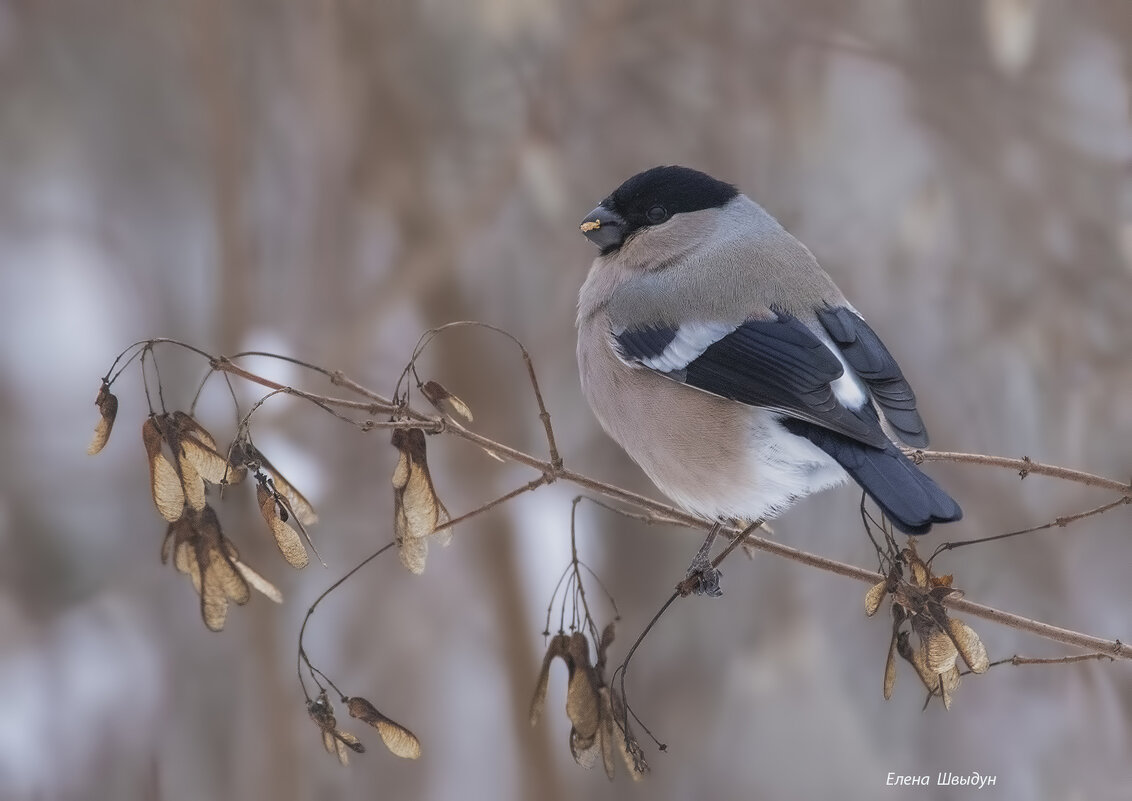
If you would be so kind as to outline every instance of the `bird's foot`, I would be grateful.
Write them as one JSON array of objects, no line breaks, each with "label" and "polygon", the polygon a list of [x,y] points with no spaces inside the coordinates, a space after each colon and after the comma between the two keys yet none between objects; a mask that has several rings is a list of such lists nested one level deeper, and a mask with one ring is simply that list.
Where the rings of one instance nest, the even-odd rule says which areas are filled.
[{"label": "bird's foot", "polygon": [[722,595],[720,584],[721,572],[714,566],[710,557],[711,547],[717,534],[721,527],[717,523],[709,532],[702,546],[694,557],[683,581],[678,584],[676,588],[683,598],[691,594],[718,597]]},{"label": "bird's foot", "polygon": [[687,571],[685,579],[676,586],[682,596],[697,595],[712,597],[718,597],[722,595],[722,590],[720,585],[721,571],[714,567],[708,557],[697,554]]}]

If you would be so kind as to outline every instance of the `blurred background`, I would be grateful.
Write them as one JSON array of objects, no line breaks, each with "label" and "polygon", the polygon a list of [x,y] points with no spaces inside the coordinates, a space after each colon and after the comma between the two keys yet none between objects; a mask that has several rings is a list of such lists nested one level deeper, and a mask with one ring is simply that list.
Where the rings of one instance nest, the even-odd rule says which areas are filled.
[{"label": "blurred background", "polygon": [[[117,430],[99,457],[86,456],[99,380],[122,347],[150,336],[173,336],[215,353],[264,348],[339,369],[388,394],[422,329],[455,319],[479,319],[511,330],[532,352],[567,466],[653,496],[655,491],[597,427],[580,394],[574,359],[574,298],[594,252],[576,228],[583,215],[630,174],[657,164],[688,164],[740,185],[806,243],[896,354],[917,391],[936,448],[1029,457],[1118,478],[1132,475],[1132,55],[1132,5],[1121,0],[952,2],[669,0],[294,2],[0,0],[0,543],[0,797],[7,799],[277,799],[390,797],[436,799],[951,797],[949,789],[886,788],[886,775],[997,775],[986,795],[1008,799],[1128,799],[1132,675],[1127,664],[1002,668],[964,682],[950,711],[924,703],[920,682],[902,663],[893,701],[880,696],[889,623],[862,616],[863,585],[765,555],[726,563],[723,598],[679,602],[637,652],[628,683],[632,703],[669,751],[644,744],[654,772],[642,785],[576,767],[568,752],[564,668],[556,663],[543,722],[527,725],[550,593],[569,556],[570,486],[552,485],[468,524],[413,578],[392,558],[376,561],[318,608],[307,634],[310,656],[348,693],[362,695],[421,736],[425,753],[416,763],[393,758],[372,729],[338,715],[370,748],[344,768],[323,751],[295,677],[295,643],[303,612],[325,587],[391,536],[393,451],[384,432],[364,434],[290,398],[268,401],[253,424],[257,444],[311,498],[322,518],[312,532],[329,567],[287,568],[246,490],[213,501],[244,558],[285,592],[282,608],[256,597],[217,634],[204,629],[189,581],[158,561],[164,524],[153,508],[138,429],[147,409],[137,369],[122,376]],[[937,564],[974,600],[1055,624],[1132,642],[1129,511],[1120,509],[1073,527],[957,551]],[[615,664],[682,575],[700,535],[627,521],[590,506],[579,511],[580,553],[614,592],[621,614]],[[538,455],[546,447],[519,359],[490,333],[465,330],[438,341],[421,366],[473,407],[476,429]],[[965,506],[965,521],[932,534],[932,543],[1022,528],[1110,500],[1103,493],[1001,470],[936,464],[929,469]],[[782,542],[866,567],[875,565],[850,487],[810,499],[774,524]],[[430,440],[433,478],[456,515],[535,477],[456,441]],[[167,348],[158,352],[166,403],[187,408],[206,364]],[[1066,650],[1015,631],[970,619],[994,658],[1062,655]],[[232,436],[233,411],[222,381],[209,382],[200,415],[221,439]],[[259,362],[270,376],[331,393],[316,376]],[[240,386],[244,408],[260,394]]]}]

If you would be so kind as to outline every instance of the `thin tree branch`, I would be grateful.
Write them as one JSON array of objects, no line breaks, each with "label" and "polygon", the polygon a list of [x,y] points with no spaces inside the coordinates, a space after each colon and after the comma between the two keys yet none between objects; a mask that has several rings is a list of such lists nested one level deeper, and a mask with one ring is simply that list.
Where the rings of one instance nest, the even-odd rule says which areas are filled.
[{"label": "thin tree branch", "polygon": [[546,474],[527,483],[472,510],[435,527],[432,533],[436,533],[452,527],[508,501],[517,496],[534,490],[554,480],[552,476]]},{"label": "thin tree branch", "polygon": [[947,551],[952,551],[965,546],[995,541],[1038,532],[1057,527],[1063,528],[1075,522],[1105,513],[1118,506],[1132,503],[1132,495],[1122,495],[1115,500],[1078,513],[1060,516],[1043,524],[1001,534],[967,540],[946,542],[937,547],[927,561],[928,565],[940,554]]},{"label": "thin tree branch", "polygon": [[[649,498],[564,468],[559,460],[544,460],[459,426],[452,425],[443,417],[421,413],[406,405],[396,405],[336,372],[331,374],[333,383],[342,385],[371,399],[371,403],[328,397],[280,385],[236,365],[224,357],[212,357],[191,346],[184,346],[209,358],[212,369],[232,374],[273,390],[295,395],[320,405],[361,410],[371,414],[390,413],[400,418],[389,422],[365,421],[362,428],[418,427],[436,434],[448,434],[471,442],[500,459],[526,465],[540,472],[542,476],[527,485],[460,518],[464,519],[553,480],[563,480],[605,497],[642,510],[646,517],[661,517],[674,524],[706,531],[713,523]],[[959,598],[946,598],[942,604],[957,611],[1031,633],[1047,639],[1121,659],[1132,659],[1132,648],[1117,640],[1110,640],[1051,625]],[[942,461],[985,465],[1015,470],[1024,478],[1032,473],[1119,492],[1124,496],[1132,495],[1132,484],[1079,471],[1035,462],[1026,457],[1020,459],[965,453],[917,450],[908,452],[915,462]],[[749,535],[742,541],[746,547],[771,553],[814,568],[872,584],[886,579],[876,572],[803,551],[754,535]],[[741,528],[731,527],[733,537]]]},{"label": "thin tree branch", "polygon": [[937,461],[976,464],[1017,470],[1022,479],[1032,474],[1061,479],[1089,486],[1113,490],[1128,495],[1132,495],[1132,482],[1122,482],[1081,471],[1035,462],[1028,457],[1019,459],[979,454],[922,450],[906,450],[905,452],[917,463]]},{"label": "thin tree branch", "polygon": [[1100,661],[1104,660],[1113,661],[1113,657],[1102,653],[1089,653],[1062,657],[1044,658],[1026,657],[1015,655],[1009,658],[989,663],[987,668],[1008,664],[1015,666],[1026,665],[1044,665],[1077,663],[1087,661]]}]

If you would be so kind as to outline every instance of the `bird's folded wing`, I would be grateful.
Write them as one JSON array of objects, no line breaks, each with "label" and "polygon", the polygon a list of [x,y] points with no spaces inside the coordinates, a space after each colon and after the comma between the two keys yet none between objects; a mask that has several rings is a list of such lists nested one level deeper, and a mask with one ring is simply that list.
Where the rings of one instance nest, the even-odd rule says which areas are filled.
[{"label": "bird's folded wing", "polygon": [[613,332],[619,354],[624,361],[642,366],[697,389],[752,406],[767,407],[788,416],[814,423],[869,445],[884,447],[888,442],[869,403],[854,411],[838,401],[831,384],[845,372],[839,358],[798,319],[780,312],[775,319],[747,321],[737,325],[709,323],[659,324],[635,327]]},{"label": "bird's folded wing", "polygon": [[926,428],[917,410],[915,395],[895,360],[879,338],[858,314],[845,307],[818,309],[817,317],[852,369],[865,382],[892,428],[899,438],[911,446],[924,447],[929,443]]}]

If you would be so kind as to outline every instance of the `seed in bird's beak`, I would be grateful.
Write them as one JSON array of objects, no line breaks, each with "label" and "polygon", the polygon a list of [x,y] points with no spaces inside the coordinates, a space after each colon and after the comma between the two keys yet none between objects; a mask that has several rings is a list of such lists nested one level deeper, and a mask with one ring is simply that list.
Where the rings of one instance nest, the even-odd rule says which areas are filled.
[{"label": "seed in bird's beak", "polygon": [[587,233],[591,231],[600,229],[601,225],[600,220],[590,220],[584,222],[580,225],[580,229],[583,233]]}]

